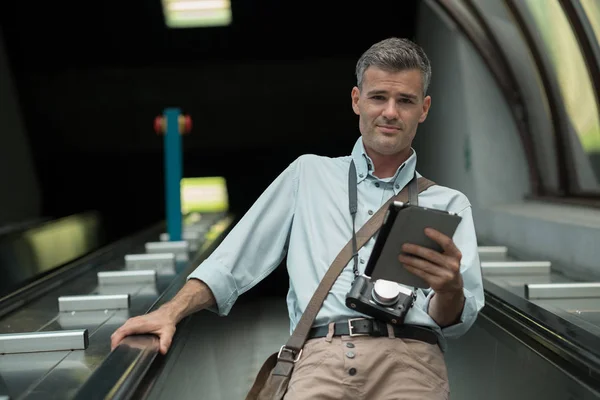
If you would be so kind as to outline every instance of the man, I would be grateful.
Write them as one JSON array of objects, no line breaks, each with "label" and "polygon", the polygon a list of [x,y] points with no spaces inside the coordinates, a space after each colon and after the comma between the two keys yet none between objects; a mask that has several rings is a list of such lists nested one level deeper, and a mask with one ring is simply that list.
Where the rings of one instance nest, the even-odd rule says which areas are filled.
[{"label": "man", "polygon": [[[351,91],[352,108],[359,117],[360,136],[350,156],[334,158],[306,155],[299,157],[275,179],[210,257],[197,268],[174,299],[152,313],[129,320],[112,335],[112,346],[116,345],[124,336],[140,333],[153,333],[159,336],[161,352],[168,351],[177,323],[184,317],[199,310],[208,309],[226,316],[239,295],[250,289],[279,265],[286,254],[290,285],[287,301],[292,331],[332,261],[351,237],[353,228],[348,209],[348,173],[351,160],[355,163],[357,178],[358,208],[356,223],[357,230],[392,196],[399,193],[415,175],[416,155],[411,145],[419,124],[426,120],[432,99],[426,95],[431,75],[429,60],[421,48],[408,40],[390,38],[375,44],[362,55],[356,66],[357,84]],[[345,298],[354,280],[353,261],[341,273],[320,310],[313,326],[325,328],[327,335],[313,333],[308,339],[291,378],[286,399],[446,399],[449,391],[446,367],[443,355],[447,338],[461,336],[471,327],[484,302],[476,239],[469,200],[461,193],[437,184],[418,194],[419,205],[458,213],[462,218],[453,239],[431,229],[425,233],[443,247],[442,253],[411,245],[405,245],[400,260],[409,271],[426,280],[431,288],[418,291],[415,303],[406,316],[406,328],[418,326],[430,334],[408,338],[397,334],[350,337],[343,329],[349,319],[368,317],[345,306]],[[359,271],[363,272],[375,241],[374,237],[358,251]]]}]

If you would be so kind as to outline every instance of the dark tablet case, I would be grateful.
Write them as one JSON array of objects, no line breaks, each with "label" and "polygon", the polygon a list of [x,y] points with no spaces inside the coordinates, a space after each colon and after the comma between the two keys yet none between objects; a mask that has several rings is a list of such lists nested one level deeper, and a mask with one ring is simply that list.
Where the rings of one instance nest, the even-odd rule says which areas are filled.
[{"label": "dark tablet case", "polygon": [[390,206],[381,229],[378,235],[371,255],[366,266],[365,275],[370,276],[372,280],[383,279],[397,282],[410,287],[423,288],[429,288],[429,284],[419,277],[410,272],[399,262],[398,257],[402,252],[401,248],[404,243],[411,243],[442,252],[441,247],[434,241],[425,235],[424,228],[431,227],[452,238],[456,229],[462,218],[458,215],[439,210],[409,205],[395,201]]}]

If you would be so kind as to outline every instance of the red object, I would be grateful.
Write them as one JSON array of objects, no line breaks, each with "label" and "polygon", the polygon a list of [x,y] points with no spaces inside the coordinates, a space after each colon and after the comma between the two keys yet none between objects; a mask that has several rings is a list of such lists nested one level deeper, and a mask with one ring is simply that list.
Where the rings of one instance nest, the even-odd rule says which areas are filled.
[{"label": "red object", "polygon": [[183,118],[185,118],[185,128],[184,126],[185,132],[183,133],[190,133],[192,128],[192,121],[190,116],[188,115],[187,115]]},{"label": "red object", "polygon": [[154,121],[154,129],[157,134],[163,134],[164,132],[164,126],[163,121],[164,117],[160,116],[157,116]]},{"label": "red object", "polygon": [[178,120],[179,126],[179,132],[182,136],[183,135],[190,133],[192,124],[191,119],[189,115],[180,115]]}]

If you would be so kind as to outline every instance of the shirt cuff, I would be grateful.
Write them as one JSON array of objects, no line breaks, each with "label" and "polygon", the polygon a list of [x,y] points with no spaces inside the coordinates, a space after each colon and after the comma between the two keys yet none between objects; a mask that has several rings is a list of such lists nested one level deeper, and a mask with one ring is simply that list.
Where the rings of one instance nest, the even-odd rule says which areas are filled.
[{"label": "shirt cuff", "polygon": [[206,309],[216,313],[220,316],[227,316],[239,295],[235,280],[232,274],[224,267],[215,260],[206,260],[196,268],[186,279],[198,279],[205,283],[211,290],[217,304]]},{"label": "shirt cuff", "polygon": [[[470,292],[463,288],[463,291],[465,299],[463,309],[458,322],[452,325],[442,328],[441,329],[442,335],[446,338],[457,338],[465,334],[474,323],[478,315],[479,309],[475,296]],[[428,313],[430,301],[435,293],[433,289],[427,296],[424,306],[425,313]]]}]

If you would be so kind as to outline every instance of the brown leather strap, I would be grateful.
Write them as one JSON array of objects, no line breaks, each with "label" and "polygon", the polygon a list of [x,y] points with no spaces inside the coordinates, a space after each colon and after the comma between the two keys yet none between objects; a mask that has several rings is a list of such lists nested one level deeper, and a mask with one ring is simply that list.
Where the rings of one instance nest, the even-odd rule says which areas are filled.
[{"label": "brown leather strap", "polygon": [[[273,371],[273,375],[279,375],[290,376],[294,366],[294,361],[302,348],[311,329],[313,322],[330,290],[339,275],[351,259],[353,254],[352,249],[352,241],[350,240],[340,252],[333,262],[317,288],[292,334],[281,353],[277,363]],[[386,212],[391,202],[396,201],[408,202],[408,184],[398,195],[391,198],[370,218],[356,234],[358,249],[365,245],[370,238],[380,229]],[[419,193],[436,184],[420,176],[417,181],[418,194]]]}]

